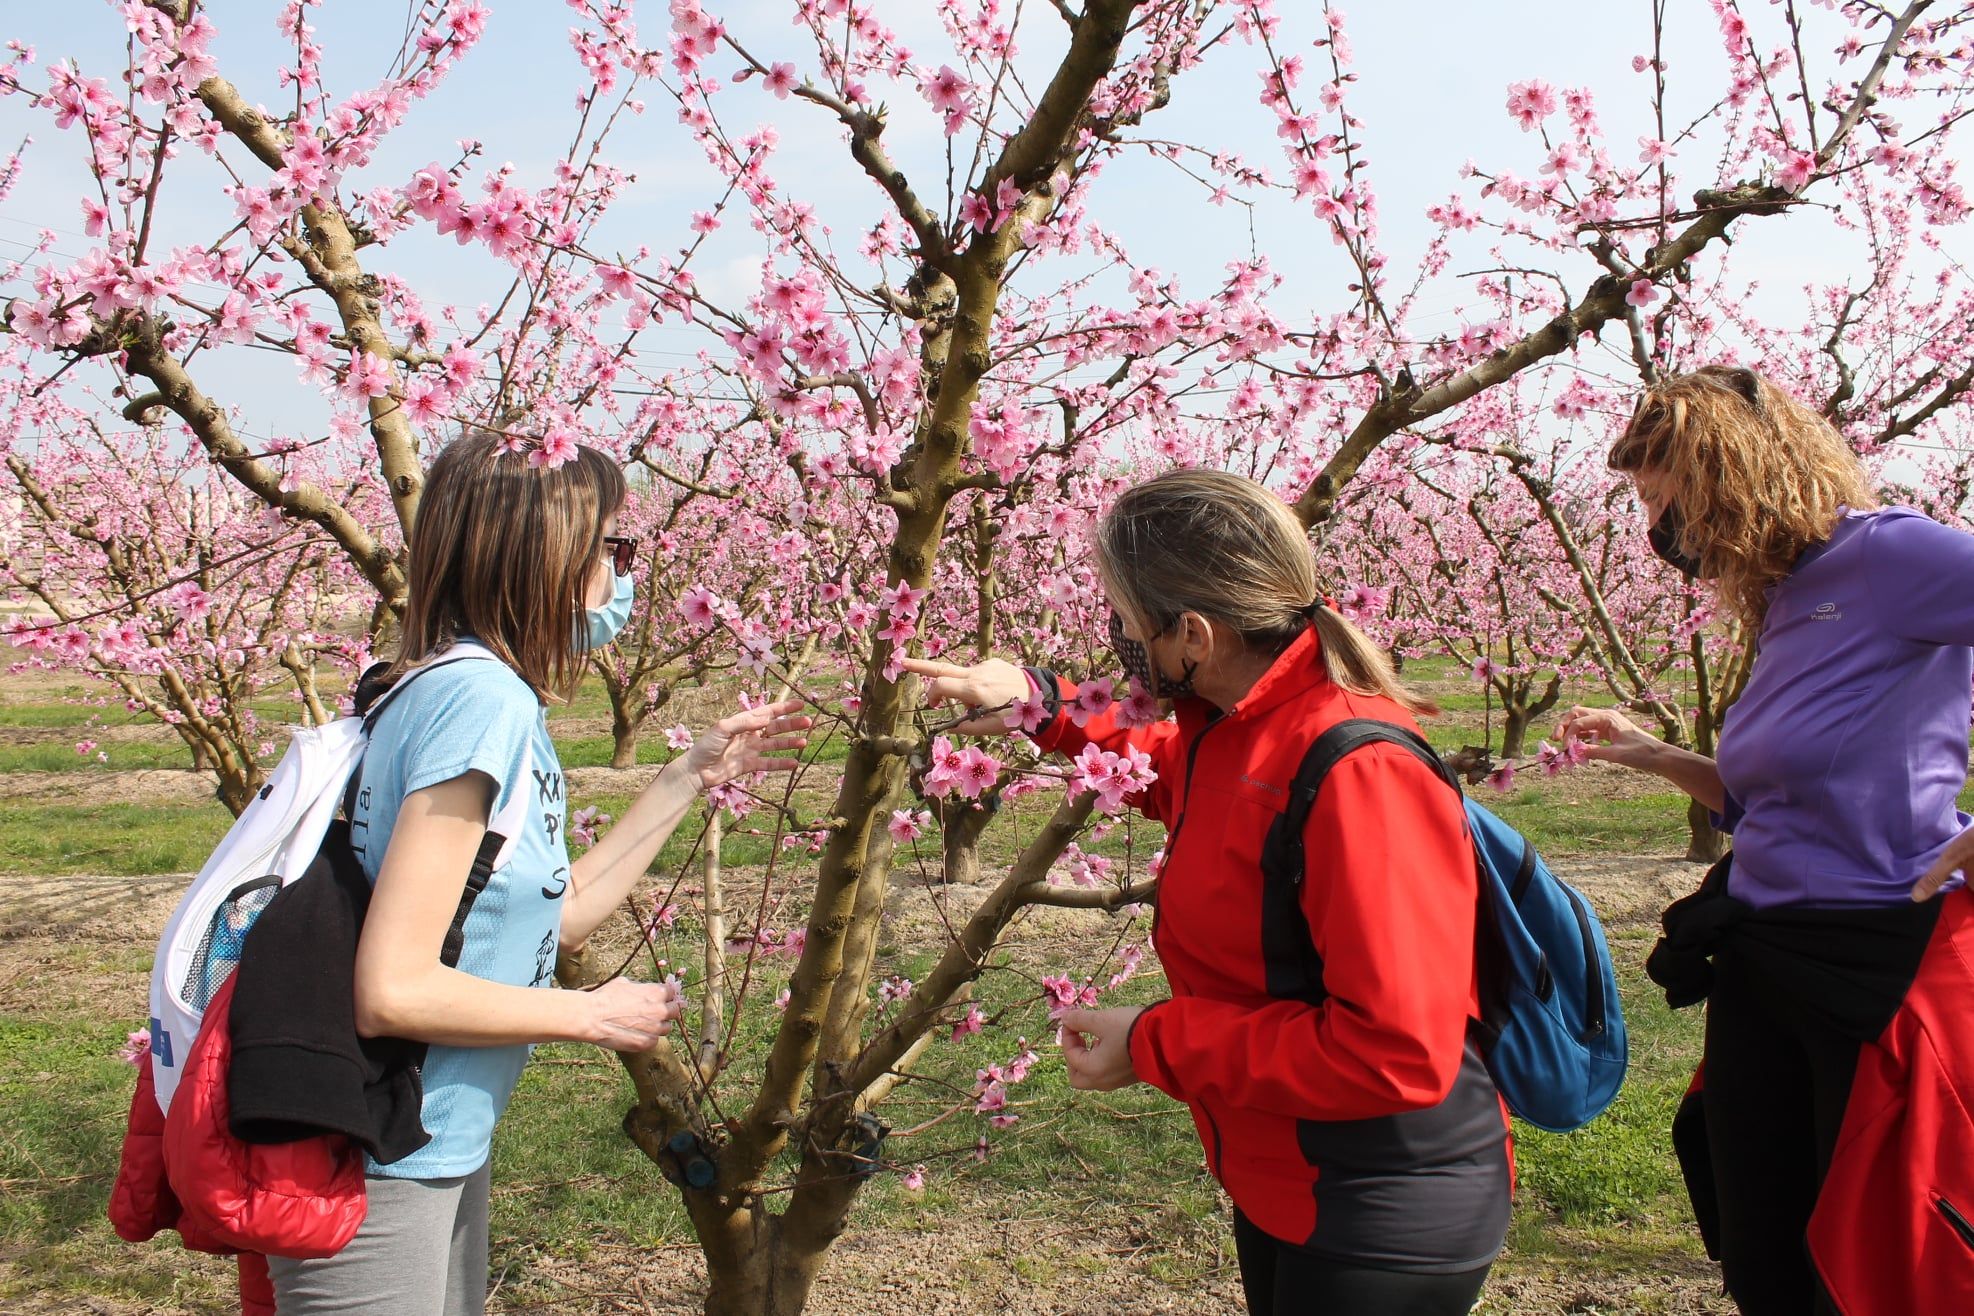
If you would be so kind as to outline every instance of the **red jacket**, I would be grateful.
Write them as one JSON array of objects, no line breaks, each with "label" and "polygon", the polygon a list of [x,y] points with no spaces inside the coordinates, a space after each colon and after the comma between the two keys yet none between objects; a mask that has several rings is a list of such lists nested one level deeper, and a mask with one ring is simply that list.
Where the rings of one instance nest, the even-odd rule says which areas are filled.
[{"label": "red jacket", "polygon": [[[1398,745],[1373,744],[1349,756],[1329,774],[1305,826],[1306,874],[1298,892],[1264,890],[1261,847],[1305,751],[1332,724],[1358,716],[1414,725],[1397,702],[1349,693],[1327,679],[1313,628],[1288,648],[1237,706],[1220,717],[1201,699],[1178,700],[1176,720],[1127,731],[1108,713],[1078,729],[1065,714],[1036,734],[1039,745],[1074,755],[1088,742],[1115,750],[1128,742],[1151,755],[1159,780],[1133,803],[1169,829],[1152,936],[1173,994],[1140,1016],[1128,1041],[1137,1076],[1190,1105],[1211,1169],[1246,1216],[1270,1235],[1328,1254],[1403,1269],[1450,1269],[1486,1263],[1496,1252],[1507,1224],[1512,1173],[1506,1115],[1469,1029],[1478,1008],[1474,955],[1478,895],[1474,855],[1460,802],[1424,764]],[[1298,903],[1309,933],[1283,937],[1282,900]],[[1299,989],[1296,955],[1307,959],[1315,951],[1314,983]]]},{"label": "red jacket", "polygon": [[265,1255],[319,1258],[335,1254],[353,1237],[367,1213],[363,1152],[345,1137],[324,1135],[278,1145],[249,1145],[231,1135],[227,1093],[231,1005],[237,974],[223,985],[207,1008],[168,1114],[159,1109],[148,1060],[141,1065],[108,1214],[118,1235],[139,1243],[166,1229],[177,1229],[185,1245],[197,1251],[238,1255],[244,1316],[272,1316],[274,1308]]},{"label": "red jacket", "polygon": [[1840,1312],[1847,1316],[1909,1316],[1913,1313],[1974,1312],[1974,893],[1963,889],[1943,896],[1939,919],[1901,1008],[1874,1044],[1863,1047],[1832,1159],[1807,1230],[1811,1254]]}]

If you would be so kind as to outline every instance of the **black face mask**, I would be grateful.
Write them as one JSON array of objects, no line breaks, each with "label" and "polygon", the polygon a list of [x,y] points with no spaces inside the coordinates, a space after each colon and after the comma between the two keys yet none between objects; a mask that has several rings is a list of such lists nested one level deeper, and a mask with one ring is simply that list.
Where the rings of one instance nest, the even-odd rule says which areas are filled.
[{"label": "black face mask", "polygon": [[1157,698],[1176,698],[1194,695],[1192,680],[1198,664],[1187,662],[1182,677],[1176,681],[1169,680],[1154,672],[1147,647],[1141,642],[1129,639],[1125,634],[1121,617],[1113,610],[1109,615],[1108,630],[1109,644],[1117,656],[1124,671],[1134,684],[1149,691]]},{"label": "black face mask", "polygon": [[1683,551],[1678,544],[1684,528],[1683,516],[1677,504],[1669,502],[1660,517],[1648,530],[1648,543],[1656,555],[1688,579],[1699,579],[1702,568],[1700,559]]}]

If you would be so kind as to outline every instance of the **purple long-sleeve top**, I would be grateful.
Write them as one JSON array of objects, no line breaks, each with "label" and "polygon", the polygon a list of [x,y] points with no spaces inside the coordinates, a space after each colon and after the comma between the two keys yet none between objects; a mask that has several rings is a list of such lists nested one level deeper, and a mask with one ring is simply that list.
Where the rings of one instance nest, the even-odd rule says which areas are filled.
[{"label": "purple long-sleeve top", "polygon": [[1970,711],[1974,706],[1974,538],[1906,508],[1845,513],[1828,542],[1806,552],[1786,578],[1773,587],[1748,686],[1724,719],[1717,761],[1728,804],[1718,821],[1736,837],[1730,893],[1754,905],[1868,906],[1906,901],[1912,885],[1970,819],[1955,807],[1968,772]]}]

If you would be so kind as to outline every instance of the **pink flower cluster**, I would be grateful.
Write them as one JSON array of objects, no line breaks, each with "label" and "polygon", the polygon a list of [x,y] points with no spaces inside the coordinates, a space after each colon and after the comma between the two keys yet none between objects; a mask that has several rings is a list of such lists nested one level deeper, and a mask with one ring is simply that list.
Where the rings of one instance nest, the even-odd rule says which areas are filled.
[{"label": "pink flower cluster", "polygon": [[583,846],[593,846],[598,838],[599,828],[607,828],[613,820],[612,816],[602,812],[596,807],[592,806],[576,810],[569,816],[566,834],[570,841]]},{"label": "pink flower cluster", "polygon": [[946,736],[938,736],[933,743],[929,765],[924,777],[924,792],[929,798],[940,799],[955,794],[968,799],[977,799],[998,781],[1002,763],[977,746],[955,747]]},{"label": "pink flower cluster", "polygon": [[1121,753],[1109,751],[1093,743],[1088,745],[1072,760],[1069,781],[1073,793],[1094,792],[1098,810],[1108,814],[1121,812],[1128,798],[1148,788],[1158,778],[1149,755],[1128,743]]},{"label": "pink flower cluster", "polygon": [[1040,1058],[1024,1038],[1018,1041],[1019,1050],[1017,1056],[1006,1064],[991,1064],[977,1071],[974,1093],[975,1113],[990,1115],[990,1125],[997,1129],[1012,1127],[1020,1117],[1006,1112],[1008,1101],[1007,1087],[1024,1082]]},{"label": "pink flower cluster", "polygon": [[1043,976],[1041,983],[1045,1000],[1049,1003],[1049,1012],[1052,1020],[1066,1010],[1073,1008],[1089,1008],[1096,1004],[1099,993],[1091,981],[1086,979],[1080,986],[1066,975]]}]

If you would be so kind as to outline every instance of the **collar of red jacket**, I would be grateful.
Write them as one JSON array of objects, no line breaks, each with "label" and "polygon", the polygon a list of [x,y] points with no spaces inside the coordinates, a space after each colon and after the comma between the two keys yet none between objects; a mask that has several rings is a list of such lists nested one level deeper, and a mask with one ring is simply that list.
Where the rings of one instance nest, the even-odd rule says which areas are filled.
[{"label": "collar of red jacket", "polygon": [[1243,699],[1217,718],[1214,706],[1204,699],[1196,696],[1176,700],[1175,709],[1180,727],[1189,736],[1216,720],[1248,720],[1265,715],[1271,710],[1330,682],[1321,659],[1321,647],[1314,627],[1310,626],[1284,650]]}]

